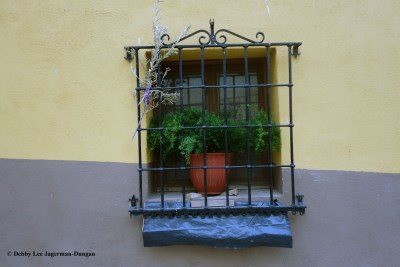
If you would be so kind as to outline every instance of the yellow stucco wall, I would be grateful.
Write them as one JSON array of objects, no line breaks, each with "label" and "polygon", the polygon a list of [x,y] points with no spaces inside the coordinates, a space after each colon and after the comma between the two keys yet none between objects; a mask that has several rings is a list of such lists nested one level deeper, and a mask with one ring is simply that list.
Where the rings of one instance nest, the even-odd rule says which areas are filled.
[{"label": "yellow stucco wall", "polygon": [[[136,142],[130,140],[136,121],[135,102],[131,92],[135,85],[128,64],[123,58],[123,46],[139,43],[148,45],[151,41],[152,1],[145,0],[85,1],[79,0],[23,1],[1,0],[0,5],[0,158],[50,159],[96,161],[137,162]],[[216,28],[223,27],[250,37],[260,30],[265,32],[268,41],[302,41],[301,56],[293,60],[295,140],[295,160],[299,168],[349,170],[383,172],[400,172],[400,77],[398,73],[400,58],[400,2],[394,0],[381,3],[371,0],[360,1],[296,0],[269,0],[271,12],[268,16],[263,0],[196,1],[192,0],[167,0],[161,4],[163,24],[176,34],[186,25],[190,24],[193,30],[208,27],[209,18],[215,18]],[[285,55],[277,51],[278,80],[283,82],[287,75]],[[280,116],[282,121],[287,121],[287,110],[281,109]],[[288,135],[283,135],[283,151],[288,145]],[[285,100],[283,91],[280,95],[281,106]],[[288,154],[283,152],[283,160],[288,159]]]}]

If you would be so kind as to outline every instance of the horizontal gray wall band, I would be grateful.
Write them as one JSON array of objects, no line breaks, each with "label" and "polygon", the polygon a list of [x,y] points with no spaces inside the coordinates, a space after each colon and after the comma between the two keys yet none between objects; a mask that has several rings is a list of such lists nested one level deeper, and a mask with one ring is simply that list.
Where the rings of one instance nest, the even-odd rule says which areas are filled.
[{"label": "horizontal gray wall band", "polygon": [[[291,217],[294,249],[270,248],[255,248],[238,251],[187,246],[179,246],[163,248],[144,248],[142,244],[140,218],[130,219],[127,211],[129,198],[137,189],[137,164],[123,163],[67,161],[0,159],[0,266],[23,266],[27,265],[48,266],[80,266],[86,264],[90,266],[125,266],[129,265],[142,266],[214,266],[218,264],[234,266],[264,266],[267,262],[274,266],[363,266],[367,265],[396,266],[400,260],[398,249],[400,245],[399,219],[400,215],[400,174],[391,174],[341,171],[296,170],[296,185],[298,190],[305,194],[305,203],[309,206],[305,215]],[[5,254],[10,250],[47,250],[56,252],[70,250],[95,252],[96,256],[91,258],[71,257],[39,258],[9,257]]]}]

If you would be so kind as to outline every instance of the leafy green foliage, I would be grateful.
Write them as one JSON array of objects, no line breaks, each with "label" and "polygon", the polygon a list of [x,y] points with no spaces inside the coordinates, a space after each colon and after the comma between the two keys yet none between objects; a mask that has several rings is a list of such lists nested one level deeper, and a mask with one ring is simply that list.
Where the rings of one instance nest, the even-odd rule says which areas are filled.
[{"label": "leafy green foliage", "polygon": [[[203,129],[183,129],[182,126],[203,126],[202,110],[189,108],[181,112],[177,111],[166,114],[162,123],[163,131],[157,130],[150,131],[148,134],[148,146],[151,151],[158,151],[162,145],[164,159],[175,156],[179,153],[184,156],[187,163],[189,163],[190,154],[199,154],[203,152]],[[249,143],[250,149],[260,152],[265,151],[268,147],[269,143],[268,138],[270,130],[271,140],[271,146],[273,151],[280,150],[280,133],[279,128],[274,127],[270,128],[262,127],[268,123],[268,117],[264,110],[258,110],[250,121],[250,125],[257,125],[258,127],[249,128]],[[227,148],[228,152],[244,152],[247,148],[245,121],[236,119],[229,119],[226,125],[233,126],[243,126],[236,128],[227,128]],[[205,133],[205,149],[207,153],[218,152],[223,152],[225,149],[225,129],[216,127],[206,129]],[[224,126],[224,117],[205,111],[205,126]],[[150,123],[150,128],[156,128],[160,126],[159,118],[155,116]]]},{"label": "leafy green foliage", "polygon": [[[259,126],[251,130],[252,145],[255,151],[262,152],[268,149],[269,143],[269,134],[271,137],[270,141],[271,143],[271,150],[276,151],[280,150],[281,144],[280,133],[280,129],[277,127],[263,127],[263,125],[268,125],[269,120],[268,116],[264,110],[260,110],[255,113],[255,117],[251,120],[251,124]],[[275,125],[271,117],[270,124]]]}]

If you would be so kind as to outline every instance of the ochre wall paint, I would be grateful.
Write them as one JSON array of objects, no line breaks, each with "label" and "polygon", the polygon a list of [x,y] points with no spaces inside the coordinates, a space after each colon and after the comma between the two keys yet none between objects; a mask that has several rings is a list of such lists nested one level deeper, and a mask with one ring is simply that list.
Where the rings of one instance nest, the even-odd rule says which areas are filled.
[{"label": "ochre wall paint", "polygon": [[[0,6],[0,51],[2,58],[0,62],[0,158],[52,159],[94,161],[137,162],[136,140],[130,141],[136,122],[135,101],[131,92],[135,84],[128,64],[123,58],[123,46],[135,44],[149,44],[151,40],[152,4],[149,0],[83,1],[20,1],[2,0]],[[177,34],[186,25],[190,24],[193,30],[208,28],[208,19],[215,18],[216,28],[226,28],[252,38],[258,30],[266,33],[267,41],[302,41],[301,55],[293,60],[295,143],[295,160],[298,168],[348,170],[380,172],[400,172],[400,127],[398,115],[400,111],[400,77],[398,73],[400,50],[398,43],[400,36],[400,2],[392,0],[379,5],[373,0],[364,1],[269,1],[271,12],[268,16],[263,0],[241,1],[237,0],[221,1],[168,0],[161,4],[162,21],[172,34]],[[286,53],[278,50],[276,56],[279,83],[286,80],[287,74]],[[284,107],[287,95],[283,90],[279,92],[281,121],[286,122],[289,115]],[[288,148],[288,134],[283,134],[283,152]],[[283,161],[288,160],[289,154],[283,153]]]}]

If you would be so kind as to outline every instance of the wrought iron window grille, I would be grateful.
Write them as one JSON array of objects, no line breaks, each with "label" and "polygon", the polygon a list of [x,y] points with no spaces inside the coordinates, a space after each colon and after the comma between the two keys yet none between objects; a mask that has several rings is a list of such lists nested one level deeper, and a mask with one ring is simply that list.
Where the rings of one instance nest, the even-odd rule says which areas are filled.
[{"label": "wrought iron window grille", "polygon": [[[143,167],[142,150],[142,131],[163,131],[162,124],[154,128],[138,126],[138,165],[139,199],[134,194],[130,200],[131,206],[129,210],[131,215],[156,216],[223,216],[246,214],[275,214],[291,212],[294,216],[297,213],[304,215],[306,207],[303,202],[303,195],[295,193],[295,168],[293,144],[293,96],[292,63],[291,58],[300,55],[298,48],[303,43],[299,42],[264,42],[265,36],[263,32],[257,32],[255,41],[226,29],[214,30],[214,21],[210,19],[210,31],[202,29],[187,35],[178,41],[174,48],[178,51],[179,73],[180,82],[178,86],[163,86],[159,83],[152,89],[167,89],[178,90],[180,97],[179,105],[182,112],[183,104],[182,90],[193,88],[189,86],[183,86],[183,61],[182,56],[185,49],[199,48],[201,53],[200,61],[202,82],[201,86],[202,94],[202,110],[203,126],[182,126],[181,129],[202,129],[203,145],[203,167],[189,167],[182,161],[181,167],[165,167],[163,163],[162,146],[160,146],[160,167]],[[227,95],[226,91],[227,85],[226,81],[227,73],[227,48],[233,47],[242,48],[244,53],[245,85],[235,85],[235,88],[246,88],[246,113],[250,112],[247,107],[249,82],[248,59],[248,47],[264,48],[266,52],[266,82],[250,86],[266,88],[266,111],[268,115],[268,124],[262,126],[270,129],[274,127],[289,127],[290,144],[290,164],[274,164],[271,160],[271,142],[268,147],[268,161],[264,164],[254,165],[248,160],[247,164],[239,166],[229,166],[227,158],[227,130],[232,127],[242,127],[248,129],[257,125],[250,125],[248,119],[245,126],[232,126],[227,124]],[[209,207],[207,193],[207,169],[213,168],[238,169],[247,169],[248,199],[247,206],[229,206],[230,197],[228,193],[230,188],[229,179],[227,179],[226,190],[226,207]],[[203,169],[205,190],[204,201],[204,208],[192,208],[187,206],[186,191],[186,181],[182,182],[182,208],[168,208],[166,204],[163,176],[166,171],[180,171],[188,173],[189,169]],[[225,130],[225,166],[215,167],[209,167],[206,163],[206,130],[217,127]],[[205,125],[205,89],[218,88],[223,89],[223,100],[225,124],[221,126],[213,126]],[[270,120],[270,91],[271,87],[287,87],[289,98],[289,124],[272,124]],[[210,48],[222,48],[223,85],[208,85],[204,83],[205,51]],[[251,172],[255,168],[268,168],[270,181],[268,202],[266,206],[253,205],[252,197]],[[270,72],[270,51],[271,47],[286,47],[288,62],[288,83],[275,84],[271,83]],[[145,208],[143,197],[143,172],[159,172],[161,177],[160,208]],[[281,204],[274,198],[273,173],[274,168],[290,168],[291,198],[291,204]],[[129,61],[135,59],[137,82],[136,90],[138,121],[140,125],[140,108],[139,103],[141,94],[146,88],[140,86],[139,73],[139,50],[151,51],[155,46],[127,46],[125,59]],[[183,44],[181,42],[199,34],[198,44]],[[162,36],[163,48],[171,47],[169,34]],[[242,43],[228,43],[227,33],[245,42]],[[163,114],[163,108],[161,104],[158,111],[161,119]],[[247,129],[247,143],[249,137]]]}]

